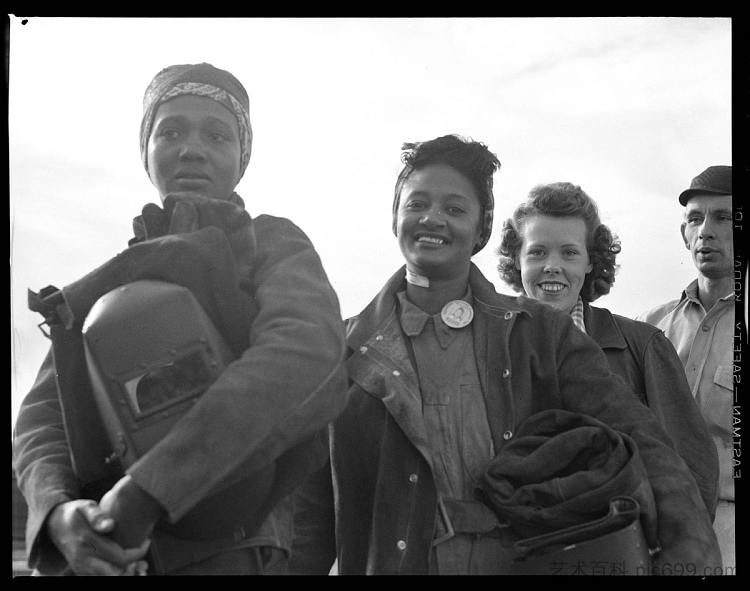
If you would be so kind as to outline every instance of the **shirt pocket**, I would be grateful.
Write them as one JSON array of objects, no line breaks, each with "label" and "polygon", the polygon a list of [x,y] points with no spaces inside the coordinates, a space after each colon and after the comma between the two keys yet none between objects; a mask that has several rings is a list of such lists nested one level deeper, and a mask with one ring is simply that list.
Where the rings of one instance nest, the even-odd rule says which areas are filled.
[{"label": "shirt pocket", "polygon": [[715,435],[720,434],[725,441],[731,438],[733,395],[733,365],[721,365],[716,368],[709,394],[704,400],[704,414],[710,430]]},{"label": "shirt pocket", "polygon": [[733,365],[721,365],[717,367],[714,376],[714,384],[725,389],[732,390],[733,378]]}]

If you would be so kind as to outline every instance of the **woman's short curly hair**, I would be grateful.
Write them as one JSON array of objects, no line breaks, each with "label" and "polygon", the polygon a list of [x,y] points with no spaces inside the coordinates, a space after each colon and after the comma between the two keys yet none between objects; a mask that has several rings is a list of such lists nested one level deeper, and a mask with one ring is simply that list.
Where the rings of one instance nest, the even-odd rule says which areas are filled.
[{"label": "woman's short curly hair", "polygon": [[392,209],[392,230],[396,235],[397,216],[401,191],[405,182],[412,172],[432,164],[447,164],[465,176],[472,184],[478,195],[482,212],[480,243],[474,248],[473,255],[486,245],[491,233],[494,208],[493,183],[493,174],[501,167],[497,156],[489,150],[485,144],[456,134],[451,134],[423,142],[403,143],[401,160],[404,165],[396,181]]},{"label": "woman's short curly hair", "polygon": [[592,302],[602,295],[609,293],[617,272],[616,257],[621,250],[620,241],[607,226],[601,223],[596,203],[578,186],[567,182],[538,185],[531,190],[526,201],[516,208],[511,218],[505,221],[501,230],[501,243],[497,250],[499,261],[497,268],[502,279],[518,292],[524,293],[520,270],[515,265],[522,243],[522,233],[525,220],[531,216],[542,215],[557,217],[575,217],[584,220],[587,230],[587,239],[586,246],[592,267],[592,271],[586,275],[580,294],[583,301]]}]

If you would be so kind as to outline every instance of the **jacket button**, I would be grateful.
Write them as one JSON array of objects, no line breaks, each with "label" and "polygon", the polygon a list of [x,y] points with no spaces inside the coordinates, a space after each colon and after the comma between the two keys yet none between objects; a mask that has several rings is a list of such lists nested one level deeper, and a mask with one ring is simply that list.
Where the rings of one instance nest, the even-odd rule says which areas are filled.
[{"label": "jacket button", "polygon": [[502,373],[502,377],[504,378],[508,378],[509,377],[511,372],[510,371],[509,369],[504,369]]},{"label": "jacket button", "polygon": [[381,335],[377,335],[375,338],[376,341],[381,341],[383,340],[383,336]]},{"label": "jacket button", "polygon": [[369,347],[363,346],[361,346],[360,349],[359,348],[361,354],[365,354],[367,352],[368,348]]},{"label": "jacket button", "polygon": [[392,375],[396,376],[396,377],[400,376],[400,371],[398,370],[393,370]]},{"label": "jacket button", "polygon": [[504,316],[504,319],[507,320],[511,319],[513,315],[512,312],[506,312]]},{"label": "jacket button", "polygon": [[418,479],[418,475],[415,473],[413,473],[409,475],[409,481],[412,483],[417,483]]},{"label": "jacket button", "polygon": [[403,551],[405,550],[407,545],[405,541],[401,540],[399,540],[396,545],[399,550]]},{"label": "jacket button", "polygon": [[702,325],[701,329],[705,332],[708,332],[709,330],[709,326],[705,325]]},{"label": "jacket button", "polygon": [[513,435],[512,431],[508,430],[503,433],[503,439],[506,440],[506,441],[511,439]]}]

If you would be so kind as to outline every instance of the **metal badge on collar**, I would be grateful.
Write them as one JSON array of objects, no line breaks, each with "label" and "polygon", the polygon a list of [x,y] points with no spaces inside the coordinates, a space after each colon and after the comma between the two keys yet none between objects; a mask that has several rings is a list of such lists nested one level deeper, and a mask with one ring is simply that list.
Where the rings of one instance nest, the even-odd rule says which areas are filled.
[{"label": "metal badge on collar", "polygon": [[463,300],[453,300],[444,305],[441,311],[441,318],[446,325],[452,328],[462,328],[466,326],[472,321],[474,313],[471,305]]}]

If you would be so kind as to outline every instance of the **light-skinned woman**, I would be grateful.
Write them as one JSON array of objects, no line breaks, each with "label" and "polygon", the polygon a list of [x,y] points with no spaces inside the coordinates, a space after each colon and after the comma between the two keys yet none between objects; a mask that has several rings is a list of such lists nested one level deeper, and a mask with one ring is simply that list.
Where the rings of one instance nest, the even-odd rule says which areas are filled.
[{"label": "light-skinned woman", "polygon": [[655,414],[694,476],[709,514],[713,518],[717,501],[718,460],[706,425],[692,396],[680,361],[671,343],[662,332],[651,326],[591,305],[598,298],[609,293],[615,281],[617,255],[621,250],[621,243],[601,221],[596,203],[576,184],[563,182],[536,186],[503,225],[498,268],[502,278],[517,291],[569,314],[578,328],[593,338],[603,350],[611,367]]}]

